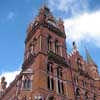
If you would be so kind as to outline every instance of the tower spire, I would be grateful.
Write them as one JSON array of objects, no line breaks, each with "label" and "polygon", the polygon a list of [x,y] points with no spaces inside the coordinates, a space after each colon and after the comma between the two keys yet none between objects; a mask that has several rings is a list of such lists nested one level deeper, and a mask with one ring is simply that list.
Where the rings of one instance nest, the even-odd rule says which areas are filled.
[{"label": "tower spire", "polygon": [[92,64],[94,64],[95,66],[95,64],[87,48],[85,46],[86,57],[87,63]]}]

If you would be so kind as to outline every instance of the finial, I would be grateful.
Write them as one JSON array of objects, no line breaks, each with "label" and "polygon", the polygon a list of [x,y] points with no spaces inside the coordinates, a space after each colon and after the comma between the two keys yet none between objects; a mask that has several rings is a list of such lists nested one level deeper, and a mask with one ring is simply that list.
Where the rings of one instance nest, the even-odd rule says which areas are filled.
[{"label": "finial", "polygon": [[7,85],[7,81],[6,83],[5,78],[4,75],[1,79],[1,86],[3,90],[5,90]]},{"label": "finial", "polygon": [[76,50],[77,50],[77,47],[75,41],[73,41],[73,49]]}]

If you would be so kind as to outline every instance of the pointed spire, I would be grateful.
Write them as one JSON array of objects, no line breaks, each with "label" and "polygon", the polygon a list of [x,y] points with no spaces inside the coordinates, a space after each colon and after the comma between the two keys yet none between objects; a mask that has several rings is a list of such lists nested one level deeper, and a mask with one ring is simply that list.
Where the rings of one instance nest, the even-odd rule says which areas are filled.
[{"label": "pointed spire", "polygon": [[87,63],[96,65],[93,60],[90,54],[89,53],[88,49],[86,48],[85,47],[86,57]]}]

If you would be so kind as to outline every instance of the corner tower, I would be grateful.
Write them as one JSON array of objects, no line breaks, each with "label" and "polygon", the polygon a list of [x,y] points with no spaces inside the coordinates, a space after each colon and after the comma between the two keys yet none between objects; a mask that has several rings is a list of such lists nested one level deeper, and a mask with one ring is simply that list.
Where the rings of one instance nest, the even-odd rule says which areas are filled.
[{"label": "corner tower", "polygon": [[[33,74],[32,79],[32,91],[34,96],[31,98],[35,98],[33,99],[36,100],[38,99],[36,98],[41,98],[37,100],[44,100],[44,99],[49,100],[54,100],[55,94],[57,97],[57,93],[63,95],[63,96],[60,97],[63,98],[64,95],[64,84],[61,78],[63,77],[62,75],[62,71],[65,65],[66,66],[67,66],[66,59],[67,57],[65,39],[66,39],[63,22],[61,19],[57,20],[55,18],[50,11],[51,10],[47,7],[45,6],[41,8],[38,15],[35,19],[35,20],[31,22],[27,30],[27,35],[25,43],[25,50],[24,61],[22,69],[23,69],[23,73],[26,73],[30,68]],[[26,76],[29,76],[27,73]],[[25,74],[24,75],[25,77]]]}]

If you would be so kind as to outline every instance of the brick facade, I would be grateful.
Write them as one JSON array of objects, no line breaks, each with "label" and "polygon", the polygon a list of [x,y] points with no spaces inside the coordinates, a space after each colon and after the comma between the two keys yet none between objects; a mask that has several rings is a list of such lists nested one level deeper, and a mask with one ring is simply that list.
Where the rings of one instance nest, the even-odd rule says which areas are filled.
[{"label": "brick facade", "polygon": [[[3,88],[1,94],[0,100],[100,100],[100,76],[99,76],[97,67],[94,62],[90,61],[92,62],[85,61],[79,53],[75,44],[75,42],[73,42],[73,49],[72,53],[68,54],[65,40],[66,42],[66,37],[64,29],[63,21],[61,19],[57,20],[54,18],[52,14],[48,8],[44,6],[40,10],[38,15],[35,19],[29,26],[27,30],[27,36],[25,42],[25,46],[24,61],[22,66],[22,70],[20,73],[10,85],[7,89]],[[2,88],[2,83],[1,86]]]}]

